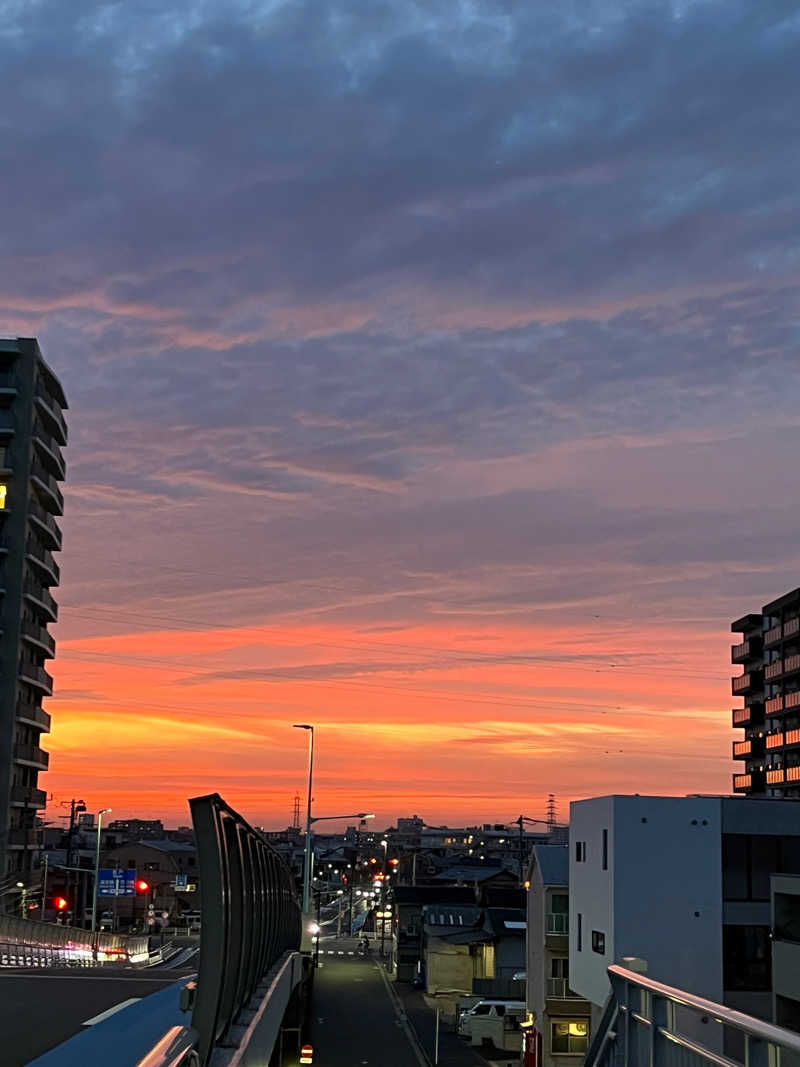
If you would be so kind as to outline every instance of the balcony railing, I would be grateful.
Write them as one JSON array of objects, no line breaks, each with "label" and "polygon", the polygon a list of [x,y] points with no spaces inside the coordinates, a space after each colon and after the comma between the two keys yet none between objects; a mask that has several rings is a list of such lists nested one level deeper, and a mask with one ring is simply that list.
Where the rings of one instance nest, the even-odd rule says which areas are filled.
[{"label": "balcony railing", "polygon": [[19,806],[38,810],[45,809],[47,801],[47,795],[45,791],[27,786],[18,786],[11,786],[10,795],[10,802],[12,806]]},{"label": "balcony railing", "polygon": [[773,733],[766,736],[766,748],[771,749],[783,747],[784,743],[784,732],[776,732],[778,733]]},{"label": "balcony railing", "polygon": [[766,632],[764,636],[764,641],[765,645],[774,643],[781,639],[783,632],[783,628],[781,624],[779,624]]},{"label": "balcony railing", "polygon": [[778,676],[783,673],[783,661],[779,659],[766,666],[764,671],[765,679],[770,680]]},{"label": "balcony railing", "polygon": [[49,753],[34,745],[15,743],[13,750],[13,756],[14,760],[21,763],[33,765],[42,770],[47,770],[49,765]]},{"label": "balcony railing", "polygon": [[792,709],[800,706],[800,691],[794,691],[784,695],[784,706],[786,710]]},{"label": "balcony railing", "polygon": [[58,606],[49,591],[32,578],[26,578],[23,583],[23,593],[33,599],[47,611],[51,617],[52,621],[56,621],[58,616]]},{"label": "balcony railing", "polygon": [[46,496],[47,500],[56,506],[52,509],[58,514],[62,514],[64,505],[63,496],[56,480],[53,476],[44,466],[39,458],[33,458],[31,465],[31,477],[35,479],[39,485],[43,486],[46,492]]},{"label": "balcony railing", "polygon": [[750,789],[752,784],[752,774],[738,774],[733,776],[733,785],[734,791],[744,791]]},{"label": "balcony railing", "polygon": [[786,781],[800,781],[800,766],[794,766],[786,768]]},{"label": "balcony railing", "polygon": [[53,679],[44,668],[39,666],[22,660],[19,665],[18,675],[23,681],[43,689],[48,695],[52,695],[53,689]]},{"label": "balcony railing", "polygon": [[769,715],[781,712],[784,709],[783,696],[777,696],[766,701],[765,708],[766,714]]},{"label": "balcony railing", "polygon": [[52,436],[36,425],[33,432],[34,443],[40,448],[45,464],[51,465],[52,472],[57,478],[64,479],[66,472],[65,462],[58,443]]},{"label": "balcony railing", "polygon": [[785,775],[783,768],[775,768],[777,769],[768,770],[766,774],[766,782],[770,785],[780,784],[784,781]]},{"label": "balcony railing", "polygon": [[568,914],[562,913],[548,913],[546,917],[546,931],[548,934],[561,935],[568,935],[569,927]]},{"label": "balcony railing", "polygon": [[36,829],[23,829],[15,828],[8,831],[8,844],[12,847],[36,847],[40,845],[41,839],[41,831]]},{"label": "balcony railing", "polygon": [[738,695],[748,690],[760,680],[755,672],[749,672],[732,679],[732,691],[734,695]]},{"label": "balcony railing", "polygon": [[750,755],[752,750],[752,746],[750,738],[745,740],[733,742],[732,749],[733,759],[742,758]]},{"label": "balcony railing", "polygon": [[790,637],[800,632],[800,617],[795,617],[785,622],[783,629],[784,637]]},{"label": "balcony railing", "polygon": [[43,569],[46,575],[53,580],[52,584],[59,584],[60,578],[60,569],[53,557],[51,552],[37,543],[33,538],[28,538],[26,542],[26,554],[33,559],[39,567]]},{"label": "balcony railing", "polygon": [[51,717],[49,713],[37,705],[24,702],[18,702],[15,707],[15,711],[16,719],[21,722],[38,727],[44,731],[49,732],[51,725]]},{"label": "balcony railing", "polygon": [[787,746],[800,743],[800,729],[793,729],[785,732],[784,737],[784,744]]},{"label": "balcony railing", "polygon": [[55,657],[55,640],[51,634],[43,627],[31,622],[24,618],[21,623],[21,634],[23,638],[28,640],[45,649],[47,654],[51,657]]},{"label": "balcony railing", "polygon": [[753,714],[751,706],[732,710],[732,725],[737,726],[746,725],[750,723]]},{"label": "balcony railing", "polygon": [[569,989],[568,979],[556,977],[547,977],[547,997],[557,999],[581,999],[580,996]]},{"label": "balcony railing", "polygon": [[67,445],[67,430],[66,423],[61,413],[53,403],[50,397],[38,390],[34,399],[40,410],[44,415],[47,422],[62,446]]},{"label": "balcony railing", "polygon": [[39,528],[44,527],[44,536],[49,539],[49,548],[59,550],[62,546],[62,534],[54,518],[39,502],[34,495],[28,499],[28,512],[29,518],[38,521]]}]

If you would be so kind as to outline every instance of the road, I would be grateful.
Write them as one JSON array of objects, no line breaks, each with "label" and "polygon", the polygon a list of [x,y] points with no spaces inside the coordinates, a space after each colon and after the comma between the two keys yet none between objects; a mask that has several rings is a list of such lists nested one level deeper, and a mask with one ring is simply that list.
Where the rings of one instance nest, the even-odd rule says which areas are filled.
[{"label": "road", "polygon": [[313,1067],[427,1067],[427,1062],[417,1050],[404,1019],[404,1014],[377,960],[347,954],[355,950],[356,940],[343,939],[339,941],[324,941],[321,947],[319,967],[315,976],[310,1040],[314,1050]]},{"label": "road", "polygon": [[174,971],[150,972],[118,968],[106,968],[100,973],[90,969],[81,970],[47,969],[37,970],[9,968],[0,970],[0,1032],[2,1039],[0,1061],[4,1067],[21,1067],[83,1029],[85,1023],[111,1008],[135,998],[143,998],[173,983],[180,974]]}]

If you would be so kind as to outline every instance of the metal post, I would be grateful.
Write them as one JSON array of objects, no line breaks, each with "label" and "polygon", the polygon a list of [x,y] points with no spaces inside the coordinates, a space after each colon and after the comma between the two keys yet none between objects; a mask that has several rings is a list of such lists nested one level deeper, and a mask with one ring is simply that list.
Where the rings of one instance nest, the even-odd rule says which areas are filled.
[{"label": "metal post", "polygon": [[94,884],[93,890],[91,928],[92,933],[96,933],[97,910],[99,878],[101,839],[102,816],[112,809],[101,809],[98,814],[95,861]]},{"label": "metal post", "polygon": [[309,912],[311,900],[312,838],[312,817],[311,813],[312,803],[313,769],[314,735],[314,726],[309,724],[294,724],[294,728],[306,730],[309,734],[308,784],[305,842],[302,909],[305,915]]},{"label": "metal post", "polygon": [[353,885],[351,880],[349,887],[348,920],[348,936],[352,937],[353,931]]},{"label": "metal post", "polygon": [[434,1065],[438,1065],[439,1051],[439,1040],[440,1018],[440,1007],[437,1006],[436,1010],[435,1029],[434,1061]]},{"label": "metal post", "polygon": [[41,916],[43,922],[45,917],[48,872],[48,856],[46,852],[43,857],[44,861],[44,869],[42,881],[42,893]]},{"label": "metal post", "polygon": [[519,827],[519,879],[520,887],[523,887],[525,882],[524,873],[524,847],[523,824],[523,816],[519,815],[517,822]]},{"label": "metal post", "polygon": [[319,967],[319,959],[321,932],[321,895],[322,891],[321,886],[318,886],[317,891],[317,899],[316,920],[317,930],[316,939],[315,958],[314,963],[315,967]]}]

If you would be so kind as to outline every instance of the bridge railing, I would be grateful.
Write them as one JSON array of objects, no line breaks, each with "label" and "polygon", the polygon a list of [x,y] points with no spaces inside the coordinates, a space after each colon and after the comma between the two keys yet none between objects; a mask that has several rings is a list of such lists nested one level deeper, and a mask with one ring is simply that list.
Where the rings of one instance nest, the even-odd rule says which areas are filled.
[{"label": "bridge railing", "polygon": [[800,1062],[800,1034],[785,1029],[677,988],[656,981],[621,966],[613,965],[608,970],[612,993],[587,1054],[584,1067],[742,1067],[779,1067]]},{"label": "bridge railing", "polygon": [[0,914],[0,966],[93,966],[96,961],[146,962],[148,958],[148,938],[119,935],[106,932],[92,932],[84,929]]},{"label": "bridge railing", "polygon": [[197,985],[192,1014],[192,1028],[197,1034],[196,1048],[200,1064],[205,1067],[215,1046],[230,1042],[231,1032],[265,976],[286,952],[300,950],[301,912],[292,874],[279,856],[255,830],[216,793],[189,800],[197,842],[201,890],[201,913],[202,930]]}]

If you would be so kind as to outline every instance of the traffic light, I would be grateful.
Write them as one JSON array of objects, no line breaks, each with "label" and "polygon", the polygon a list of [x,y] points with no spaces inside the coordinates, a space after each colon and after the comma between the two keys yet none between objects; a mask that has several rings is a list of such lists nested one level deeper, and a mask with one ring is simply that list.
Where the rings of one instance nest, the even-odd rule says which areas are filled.
[{"label": "traffic light", "polygon": [[145,880],[141,879],[136,882],[136,887],[137,891],[141,893],[145,893],[149,891],[151,887],[149,883]]},{"label": "traffic light", "polygon": [[61,896],[56,896],[53,901],[53,905],[56,911],[61,912],[65,911],[68,907],[68,901],[65,897]]},{"label": "traffic light", "polygon": [[396,867],[399,865],[399,859],[395,858],[394,858],[389,861],[391,866]]}]

